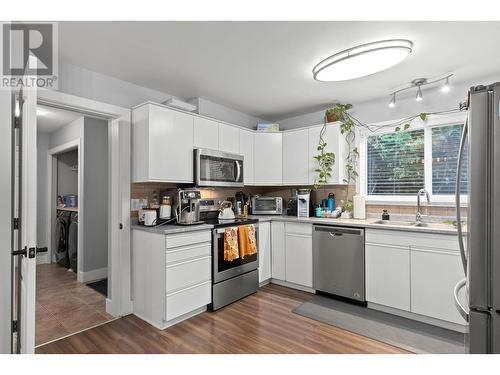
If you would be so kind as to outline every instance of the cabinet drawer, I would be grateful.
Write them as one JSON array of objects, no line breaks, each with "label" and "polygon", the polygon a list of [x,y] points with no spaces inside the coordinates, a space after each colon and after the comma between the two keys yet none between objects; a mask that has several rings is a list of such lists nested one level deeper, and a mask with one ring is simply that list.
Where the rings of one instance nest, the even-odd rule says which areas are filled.
[{"label": "cabinet drawer", "polygon": [[176,234],[166,235],[166,247],[167,249],[176,247],[187,246],[198,243],[205,242],[211,242],[211,231],[196,231],[192,232]]},{"label": "cabinet drawer", "polygon": [[166,291],[168,293],[195,285],[207,281],[211,281],[211,257],[209,256],[203,258],[182,262],[167,266],[166,273]]},{"label": "cabinet drawer", "polygon": [[198,244],[183,247],[173,248],[166,251],[166,261],[167,265],[178,262],[181,262],[198,258],[206,257],[207,256],[211,256],[211,243],[200,243]]},{"label": "cabinet drawer", "polygon": [[377,244],[388,244],[396,246],[402,246],[406,247],[411,246],[416,246],[420,248],[428,248],[449,250],[458,252],[459,250],[457,236],[456,234],[442,234],[392,230],[374,229],[367,229],[365,232],[366,243]]},{"label": "cabinet drawer", "polygon": [[192,311],[205,306],[211,302],[211,280],[206,282],[202,283],[180,291],[168,294],[166,298],[166,319],[169,321]]},{"label": "cabinet drawer", "polygon": [[285,228],[287,234],[296,234],[301,235],[312,236],[312,226],[311,224],[291,223],[286,223]]}]

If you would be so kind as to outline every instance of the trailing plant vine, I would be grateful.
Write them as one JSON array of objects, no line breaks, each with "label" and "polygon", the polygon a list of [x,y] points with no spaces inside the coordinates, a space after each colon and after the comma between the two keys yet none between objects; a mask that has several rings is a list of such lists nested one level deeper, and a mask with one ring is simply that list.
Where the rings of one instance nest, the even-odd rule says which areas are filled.
[{"label": "trailing plant vine", "polygon": [[341,200],[342,208],[346,211],[352,211],[352,201],[348,199],[349,186],[355,183],[359,175],[357,169],[357,165],[359,156],[359,152],[356,146],[356,134],[355,127],[363,128],[371,132],[388,127],[394,127],[394,132],[407,131],[411,126],[412,121],[418,118],[425,122],[430,114],[446,114],[457,111],[452,110],[429,113],[423,112],[392,123],[387,123],[383,125],[372,125],[364,124],[347,111],[352,108],[352,104],[337,104],[325,112],[324,123],[320,133],[319,142],[317,148],[318,153],[314,158],[318,163],[318,167],[315,171],[319,174],[315,181],[315,188],[318,188],[326,184],[331,176],[333,166],[335,163],[335,154],[326,150],[327,144],[323,138],[328,122],[340,121],[340,130],[342,135],[344,135],[347,145],[347,151],[345,167],[345,177],[342,181],[348,186],[344,190],[345,194],[345,198]]},{"label": "trailing plant vine", "polygon": [[336,157],[335,153],[326,151],[327,144],[323,137],[326,130],[326,117],[323,126],[320,132],[319,142],[317,148],[318,154],[313,157],[318,163],[318,168],[314,170],[319,174],[317,178],[314,185],[316,189],[321,186],[326,184],[331,174]]}]

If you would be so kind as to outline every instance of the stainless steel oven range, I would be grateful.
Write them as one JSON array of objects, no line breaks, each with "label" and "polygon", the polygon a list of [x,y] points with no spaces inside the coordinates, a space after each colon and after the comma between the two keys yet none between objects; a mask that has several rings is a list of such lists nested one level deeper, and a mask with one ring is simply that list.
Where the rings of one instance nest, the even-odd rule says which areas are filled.
[{"label": "stainless steel oven range", "polygon": [[259,262],[258,251],[254,254],[228,261],[224,259],[224,237],[226,228],[231,227],[237,227],[245,225],[255,225],[256,239],[258,243],[258,227],[257,220],[244,220],[240,222],[227,223],[221,224],[213,229],[212,262],[213,267],[212,274],[212,304],[208,307],[212,310],[216,310],[237,300],[256,292],[259,286],[258,275],[258,266]]},{"label": "stainless steel oven range", "polygon": [[[258,239],[258,220],[254,219],[236,219],[229,221],[219,221],[218,216],[219,211],[218,207],[222,201],[211,199],[200,200],[200,219],[206,223],[215,225],[212,231],[212,303],[208,306],[210,310],[215,311],[233,302],[256,292],[259,286],[258,273],[259,258]],[[236,256],[231,260],[227,260],[224,255],[225,237],[226,228],[238,228],[249,225],[255,226],[256,252],[252,254],[244,256]]]}]

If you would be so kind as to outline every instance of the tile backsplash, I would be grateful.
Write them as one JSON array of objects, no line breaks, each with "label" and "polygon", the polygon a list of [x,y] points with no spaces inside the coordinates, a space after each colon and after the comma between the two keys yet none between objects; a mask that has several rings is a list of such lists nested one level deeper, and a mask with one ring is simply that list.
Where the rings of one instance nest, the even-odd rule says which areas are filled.
[{"label": "tile backsplash", "polygon": [[[200,188],[202,194],[202,198],[211,198],[224,199],[235,196],[236,192],[242,191],[247,195],[282,196],[286,205],[287,200],[295,194],[296,188],[302,188],[298,186],[288,187],[283,186],[271,187],[255,187],[233,188]],[[158,192],[165,190],[176,190],[178,185],[167,183],[133,183],[131,186],[131,199],[146,199],[151,202],[154,190]],[[387,209],[390,214],[408,215],[412,215],[416,214],[416,205],[374,204],[366,203],[366,210],[367,215],[381,214],[383,209]],[[340,205],[340,201],[345,198],[347,190],[347,185],[327,185],[316,190],[316,201],[319,202],[323,199],[327,198],[329,193],[333,192],[335,196],[336,206]],[[428,206],[424,204],[421,211],[425,215],[445,217],[455,217],[455,206],[432,205]],[[348,189],[348,198],[351,199],[355,192],[355,186],[351,184]],[[462,207],[462,215],[465,219],[467,215],[467,207]],[[136,216],[137,212],[133,211],[131,216]],[[311,186],[303,186],[303,188],[311,188]]]}]

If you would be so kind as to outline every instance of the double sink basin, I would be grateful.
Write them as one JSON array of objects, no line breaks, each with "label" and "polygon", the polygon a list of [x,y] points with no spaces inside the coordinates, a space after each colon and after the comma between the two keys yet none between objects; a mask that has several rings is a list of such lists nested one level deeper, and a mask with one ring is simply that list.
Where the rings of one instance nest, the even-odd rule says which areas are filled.
[{"label": "double sink basin", "polygon": [[452,228],[456,228],[456,225],[453,223],[440,223],[418,222],[406,221],[390,220],[377,220],[372,222],[372,224],[378,224],[391,226],[408,227],[420,227],[437,228],[435,229],[444,228],[450,229]]}]

